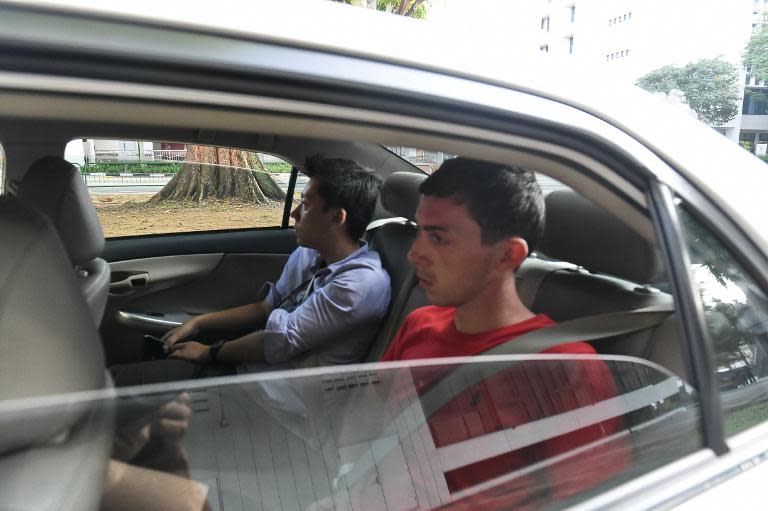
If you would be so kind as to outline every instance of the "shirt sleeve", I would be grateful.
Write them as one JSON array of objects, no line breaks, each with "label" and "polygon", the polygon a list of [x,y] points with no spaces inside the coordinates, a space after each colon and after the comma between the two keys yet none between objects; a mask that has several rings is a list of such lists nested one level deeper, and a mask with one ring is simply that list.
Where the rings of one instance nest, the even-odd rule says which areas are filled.
[{"label": "shirt sleeve", "polygon": [[354,327],[367,323],[378,323],[385,313],[389,302],[389,283],[379,273],[369,268],[357,268],[348,270],[334,278],[331,282],[312,293],[304,302],[291,312],[278,308],[274,309],[270,315],[265,329],[264,344],[265,358],[267,362],[273,364],[287,361],[304,352],[315,348],[340,336],[348,334]]},{"label": "shirt sleeve", "polygon": [[291,283],[297,280],[297,274],[300,270],[299,266],[301,262],[301,246],[291,253],[288,260],[285,265],[279,279],[274,283],[267,283],[268,289],[266,296],[266,300],[273,308],[283,300],[298,284],[291,286]]}]

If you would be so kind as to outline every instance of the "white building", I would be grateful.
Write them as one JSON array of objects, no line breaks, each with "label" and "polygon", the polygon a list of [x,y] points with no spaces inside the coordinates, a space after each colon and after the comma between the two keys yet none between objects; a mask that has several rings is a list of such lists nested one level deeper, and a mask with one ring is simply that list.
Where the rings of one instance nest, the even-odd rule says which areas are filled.
[{"label": "white building", "polygon": [[[536,0],[540,11],[536,29],[538,35],[532,42],[541,52],[557,56],[567,55],[584,63],[584,68],[613,80],[632,83],[650,71],[666,65],[682,65],[702,59],[722,57],[740,69],[744,48],[753,30],[759,27],[763,12],[768,6],[767,0]],[[717,129],[734,141],[749,139],[768,142],[768,105],[749,104],[749,97],[741,108],[736,118]],[[744,98],[745,72],[742,73],[740,98]],[[519,9],[530,9],[530,4],[520,2]],[[741,114],[745,108],[753,114]]]}]

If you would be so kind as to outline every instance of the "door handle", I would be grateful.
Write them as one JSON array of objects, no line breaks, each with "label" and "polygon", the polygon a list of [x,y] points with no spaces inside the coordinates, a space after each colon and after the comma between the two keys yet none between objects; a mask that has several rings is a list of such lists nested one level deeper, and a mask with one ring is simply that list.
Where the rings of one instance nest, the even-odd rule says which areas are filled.
[{"label": "door handle", "polygon": [[142,272],[140,273],[130,274],[121,280],[110,283],[110,291],[124,292],[138,288],[146,288],[150,283],[150,278],[149,273]]}]

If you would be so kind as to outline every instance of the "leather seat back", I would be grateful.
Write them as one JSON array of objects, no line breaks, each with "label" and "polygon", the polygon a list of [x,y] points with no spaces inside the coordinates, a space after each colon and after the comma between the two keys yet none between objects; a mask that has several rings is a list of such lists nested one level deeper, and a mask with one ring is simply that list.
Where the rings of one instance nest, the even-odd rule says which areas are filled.
[{"label": "leather seat back", "polygon": [[381,192],[382,205],[397,218],[376,228],[370,235],[370,246],[380,254],[384,268],[390,273],[391,291],[391,301],[388,313],[366,359],[368,361],[376,361],[380,359],[405,318],[412,309],[406,309],[408,299],[416,283],[415,272],[406,257],[417,234],[417,228],[413,222],[420,199],[418,187],[426,177],[422,174],[403,172],[395,172],[384,182]]},{"label": "leather seat back", "polygon": [[[534,297],[527,304],[534,312],[546,314],[556,321],[563,321],[597,314],[632,310],[669,303],[673,297],[646,284],[656,281],[661,270],[661,263],[654,245],[619,221],[615,216],[570,190],[557,190],[546,197],[546,227],[540,250],[544,255],[568,263],[557,263],[535,258],[526,261],[518,273],[517,280],[522,283],[532,280],[540,282]],[[628,355],[648,359],[661,364],[680,375],[684,374],[675,321],[666,321],[652,332],[644,331],[610,340],[592,342],[600,353]]]},{"label": "leather seat back", "polygon": [[106,389],[108,385],[101,343],[61,242],[47,218],[13,198],[0,197],[0,307],[0,461],[0,509],[91,509],[98,505],[107,463],[111,449],[111,411],[109,403],[77,399],[70,395],[57,399],[51,395]]},{"label": "leather seat back", "polygon": [[100,256],[103,251],[105,242],[101,225],[84,182],[77,168],[62,158],[50,156],[46,156],[35,162],[29,169],[19,184],[17,195],[20,200],[38,209],[51,220],[63,243],[72,265],[79,285],[91,311],[93,319],[98,326],[103,315],[107,299],[110,281],[109,265]]}]

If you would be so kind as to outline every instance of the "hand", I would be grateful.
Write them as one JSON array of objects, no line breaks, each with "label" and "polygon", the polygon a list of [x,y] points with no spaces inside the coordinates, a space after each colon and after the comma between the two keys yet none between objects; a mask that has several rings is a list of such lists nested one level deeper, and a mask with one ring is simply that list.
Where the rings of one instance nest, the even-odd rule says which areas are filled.
[{"label": "hand", "polygon": [[210,347],[200,343],[192,341],[186,341],[184,342],[179,342],[168,347],[168,358],[186,360],[199,363],[205,363],[210,361]]},{"label": "hand", "polygon": [[149,442],[151,437],[162,438],[167,445],[178,445],[185,435],[191,413],[188,394],[182,393],[175,399],[166,403],[156,410],[120,428],[115,436],[113,457],[122,461],[132,461]]},{"label": "hand", "polygon": [[161,339],[165,345],[164,349],[166,353],[171,353],[171,347],[177,343],[191,338],[197,336],[200,332],[200,328],[197,321],[197,318],[191,318],[179,326],[167,332]]}]

